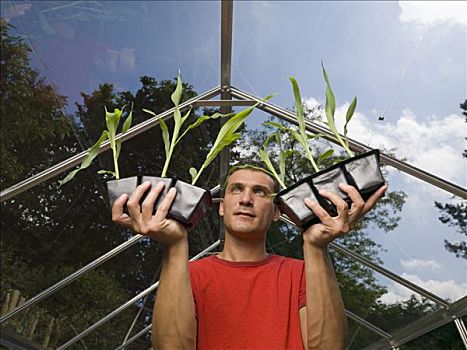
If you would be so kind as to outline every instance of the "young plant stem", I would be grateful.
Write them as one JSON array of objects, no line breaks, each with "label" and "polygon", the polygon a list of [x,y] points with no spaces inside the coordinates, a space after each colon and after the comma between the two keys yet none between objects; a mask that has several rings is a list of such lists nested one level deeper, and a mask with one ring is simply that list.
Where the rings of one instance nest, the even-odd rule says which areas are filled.
[{"label": "young plant stem", "polygon": [[315,161],[309,149],[309,147],[303,147],[305,148],[306,156],[310,161],[315,171],[318,172],[319,170],[318,166]]},{"label": "young plant stem", "polygon": [[115,177],[117,180],[120,179],[119,175],[119,171],[118,160],[116,154],[116,149],[114,148],[112,148],[113,153],[114,167],[115,173]]},{"label": "young plant stem", "polygon": [[174,127],[173,135],[172,138],[168,154],[165,161],[163,169],[161,175],[163,178],[167,176],[168,167],[170,163],[174,148],[175,148],[175,140],[177,140],[179,132],[178,133],[178,128]]}]

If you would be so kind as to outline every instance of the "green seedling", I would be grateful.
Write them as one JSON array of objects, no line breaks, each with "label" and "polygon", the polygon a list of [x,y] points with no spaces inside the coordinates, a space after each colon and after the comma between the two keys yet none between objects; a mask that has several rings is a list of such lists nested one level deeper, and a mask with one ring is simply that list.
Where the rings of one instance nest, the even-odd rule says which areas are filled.
[{"label": "green seedling", "polygon": [[[286,151],[282,150],[281,143],[280,132],[275,132],[267,137],[259,151],[259,155],[262,161],[264,162],[268,169],[276,179],[283,190],[287,187],[285,184],[285,162],[287,157],[293,150]],[[279,173],[276,171],[268,154],[268,149],[270,143],[273,138],[279,149]]]},{"label": "green seedling", "polygon": [[[161,118],[160,123],[165,150],[166,157],[163,169],[160,177],[167,177],[168,169],[172,158],[173,152],[176,146],[189,131],[199,126],[205,121],[209,119],[216,119],[220,117],[226,117],[232,114],[224,114],[216,113],[210,116],[206,115],[200,117],[192,124],[188,126],[184,132],[180,135],[181,129],[185,122],[191,114],[192,109],[189,109],[187,113],[182,117],[179,106],[183,90],[180,74],[177,77],[177,83],[175,91],[171,94],[171,99],[174,104],[174,126],[171,138],[168,127],[165,121]],[[146,109],[142,110],[154,116],[157,115],[153,111]]]},{"label": "green seedling", "polygon": [[286,128],[289,133],[301,144],[305,152],[305,156],[310,162],[316,172],[319,171],[319,167],[313,156],[308,143],[309,138],[316,138],[321,135],[312,135],[309,137],[306,132],[304,110],[300,90],[297,82],[294,77],[290,77],[289,79],[291,82],[293,89],[294,96],[295,102],[295,107],[297,115],[298,127],[298,132],[292,129]]},{"label": "green seedling", "polygon": [[[119,171],[118,160],[121,149],[121,138],[117,140],[116,134],[125,106],[121,110],[115,109],[113,113],[108,112],[105,106],[105,114],[107,130],[104,130],[100,138],[89,150],[86,156],[83,160],[79,168],[76,169],[71,172],[63,179],[59,183],[61,186],[73,179],[78,172],[89,167],[96,156],[98,155],[101,144],[108,139],[113,153],[114,171],[101,170],[97,173],[102,174],[109,174],[118,179],[120,178]],[[130,127],[132,122],[132,108],[122,126],[121,134],[125,134]]]},{"label": "green seedling", "polygon": [[344,127],[344,137],[343,139],[337,130],[335,123],[335,97],[330,85],[327,73],[324,66],[323,62],[321,62],[323,74],[326,84],[326,97],[325,112],[328,126],[334,136],[334,138],[344,149],[350,157],[354,157],[354,153],[350,150],[348,141],[347,132],[347,127],[355,111],[357,103],[357,99],[355,96],[346,113],[346,121]]},{"label": "green seedling", "polygon": [[[192,178],[192,182],[193,186],[196,183],[204,169],[206,169],[209,165],[223,149],[231,144],[238,139],[242,135],[236,132],[243,124],[247,118],[258,104],[262,103],[260,101],[254,105],[238,113],[233,116],[224,124],[220,130],[214,143],[206,157],[206,159],[198,171],[192,167],[189,171]],[[262,100],[263,102],[269,99],[273,96],[271,95]]]}]

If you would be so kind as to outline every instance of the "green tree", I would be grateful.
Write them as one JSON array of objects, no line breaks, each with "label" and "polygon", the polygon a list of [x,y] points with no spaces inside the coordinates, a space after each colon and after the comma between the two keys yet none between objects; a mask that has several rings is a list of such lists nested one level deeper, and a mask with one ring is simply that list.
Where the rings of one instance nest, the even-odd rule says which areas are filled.
[{"label": "green tree", "polygon": [[[0,147],[0,161],[2,165],[0,169],[0,187],[3,189],[22,179],[47,168],[52,164],[48,159],[48,155],[53,151],[59,157],[67,152],[65,140],[71,133],[71,126],[63,111],[66,101],[65,97],[57,94],[55,87],[45,82],[29,65],[29,57],[30,49],[19,37],[10,35],[9,32],[13,27],[0,18],[1,49],[0,72],[0,114],[2,127],[0,131],[1,142]],[[24,150],[35,149],[35,152],[28,152]],[[43,147],[37,148],[38,143]]]},{"label": "green tree", "polygon": [[[467,204],[465,200],[460,203],[455,203],[457,204],[435,202],[436,208],[440,210],[441,214],[439,220],[443,223],[456,228],[458,233],[467,238]],[[451,242],[445,239],[444,241],[446,250],[455,254],[456,257],[467,259],[467,245],[466,241],[455,242]],[[467,100],[460,104],[460,107],[467,123]],[[462,156],[467,159],[467,149],[465,149]]]}]

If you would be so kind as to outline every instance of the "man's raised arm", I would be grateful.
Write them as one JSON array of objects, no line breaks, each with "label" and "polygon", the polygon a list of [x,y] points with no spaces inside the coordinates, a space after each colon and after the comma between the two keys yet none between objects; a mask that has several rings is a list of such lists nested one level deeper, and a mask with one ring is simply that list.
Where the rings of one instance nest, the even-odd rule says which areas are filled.
[{"label": "man's raised arm", "polygon": [[[187,230],[179,223],[174,220],[167,219],[167,214],[176,194],[173,187],[159,206],[155,215],[152,214],[155,201],[164,187],[161,183],[151,190],[141,205],[139,203],[144,193],[150,188],[151,184],[148,182],[138,186],[129,199],[125,194],[115,201],[112,210],[112,217],[113,221],[131,229],[136,232],[147,236],[161,243],[165,248],[161,273],[153,315],[152,332],[153,347],[158,350],[167,349],[194,349],[196,345],[196,327],[195,310],[188,266],[188,249]],[[127,203],[129,215],[123,212],[124,203]]]},{"label": "man's raised arm", "polygon": [[347,325],[344,305],[334,271],[327,250],[328,244],[335,239],[349,232],[355,225],[360,217],[370,210],[383,195],[387,188],[386,184],[365,202],[354,187],[341,184],[340,189],[348,194],[352,201],[350,210],[347,203],[336,194],[327,192],[320,192],[320,194],[327,198],[337,207],[338,216],[332,217],[317,203],[306,200],[306,203],[320,219],[321,223],[312,226],[303,233],[306,282],[306,307],[300,310],[300,316],[303,341],[306,349],[331,349],[336,350],[345,348],[347,332]]}]

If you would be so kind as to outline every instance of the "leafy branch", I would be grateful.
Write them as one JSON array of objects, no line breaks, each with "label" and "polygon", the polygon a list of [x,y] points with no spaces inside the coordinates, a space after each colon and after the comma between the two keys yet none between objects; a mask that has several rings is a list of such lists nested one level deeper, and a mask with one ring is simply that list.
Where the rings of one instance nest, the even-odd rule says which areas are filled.
[{"label": "leafy branch", "polygon": [[[101,170],[97,173],[102,174],[112,174],[116,179],[120,179],[118,160],[121,149],[121,138],[117,140],[116,134],[117,132],[118,126],[122,117],[125,106],[121,110],[115,109],[113,113],[108,112],[105,106],[105,114],[107,130],[103,131],[101,136],[97,142],[90,148],[86,156],[83,160],[79,168],[72,171],[63,179],[59,181],[60,186],[61,186],[73,179],[78,172],[89,167],[94,159],[98,155],[101,144],[108,139],[109,139],[111,149],[112,149],[114,165],[114,171]],[[130,127],[132,122],[132,115],[133,105],[129,113],[122,126],[121,134],[126,133]]]},{"label": "leafy branch", "polygon": [[[205,121],[209,119],[216,119],[220,117],[226,117],[232,114],[224,114],[216,113],[210,116],[206,115],[201,116],[192,124],[188,126],[184,132],[180,135],[180,132],[185,122],[191,114],[192,109],[189,109],[187,113],[182,117],[179,106],[183,90],[180,74],[177,77],[177,83],[175,91],[172,93],[171,98],[174,105],[174,127],[172,133],[172,137],[171,139],[168,127],[165,121],[161,118],[160,123],[165,150],[166,157],[161,177],[166,177],[175,147],[188,132],[202,124]],[[146,109],[142,110],[154,116],[157,115],[153,111]]]},{"label": "leafy branch", "polygon": [[206,158],[199,170],[194,169],[196,168],[191,167],[189,171],[192,178],[192,184],[195,185],[204,169],[206,169],[209,165],[223,149],[231,144],[238,139],[242,135],[236,131],[242,126],[246,119],[258,104],[269,99],[273,96],[271,95],[261,101],[250,107],[238,113],[233,116],[224,124],[220,130],[214,143],[206,157]]},{"label": "leafy branch", "polygon": [[346,121],[344,127],[344,140],[341,136],[337,130],[335,123],[335,97],[330,85],[327,73],[324,66],[323,62],[321,62],[323,74],[326,84],[326,97],[325,112],[328,126],[335,138],[341,145],[350,157],[354,157],[354,153],[350,150],[348,141],[347,132],[347,126],[351,119],[354,114],[356,107],[357,103],[357,99],[355,96],[346,113]]}]

